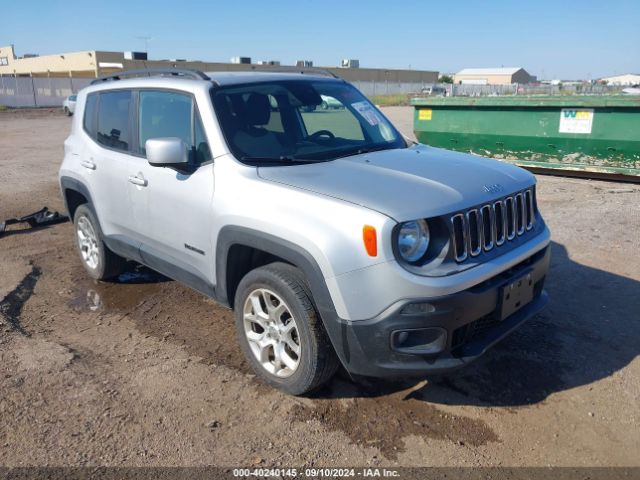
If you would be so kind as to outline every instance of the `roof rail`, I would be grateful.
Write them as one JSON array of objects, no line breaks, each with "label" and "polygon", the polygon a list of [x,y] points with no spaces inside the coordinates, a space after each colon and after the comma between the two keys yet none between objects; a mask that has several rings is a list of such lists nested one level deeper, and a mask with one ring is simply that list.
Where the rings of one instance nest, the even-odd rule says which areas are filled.
[{"label": "roof rail", "polygon": [[295,73],[303,75],[310,75],[329,76],[337,79],[341,78],[334,73],[328,70],[320,68],[314,67],[281,66],[274,66],[271,68],[253,68],[247,71],[261,72],[274,73]]},{"label": "roof rail", "polygon": [[129,70],[108,75],[97,78],[90,83],[92,85],[108,81],[120,80],[127,77],[144,76],[174,76],[194,79],[199,80],[211,80],[207,75],[200,71],[187,69],[140,69],[138,70]]}]

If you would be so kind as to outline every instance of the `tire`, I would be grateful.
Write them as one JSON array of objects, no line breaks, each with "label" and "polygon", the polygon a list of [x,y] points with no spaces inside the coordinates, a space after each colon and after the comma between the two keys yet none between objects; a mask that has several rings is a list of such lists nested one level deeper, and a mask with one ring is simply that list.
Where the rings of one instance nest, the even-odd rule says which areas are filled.
[{"label": "tire", "polygon": [[64,112],[66,116],[71,116],[71,113],[67,106],[63,107]]},{"label": "tire", "polygon": [[84,267],[88,274],[93,278],[97,280],[107,280],[115,277],[122,273],[126,264],[126,260],[112,252],[105,244],[103,239],[103,235],[97,220],[90,208],[86,205],[81,205],[76,210],[74,216],[74,225],[76,237],[76,242],[81,260]]},{"label": "tire", "polygon": [[313,304],[311,295],[301,272],[291,265],[277,262],[250,271],[241,281],[238,287],[234,303],[236,330],[241,348],[256,375],[267,384],[292,395],[303,395],[318,389],[332,378],[339,365],[339,361]]}]

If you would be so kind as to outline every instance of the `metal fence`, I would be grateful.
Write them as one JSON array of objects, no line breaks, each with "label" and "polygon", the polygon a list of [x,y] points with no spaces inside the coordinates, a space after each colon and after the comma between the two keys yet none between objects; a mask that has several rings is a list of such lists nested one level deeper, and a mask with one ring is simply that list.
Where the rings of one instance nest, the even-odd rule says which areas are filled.
[{"label": "metal fence", "polygon": [[[92,78],[54,77],[24,77],[0,76],[0,105],[11,107],[59,107],[67,96],[77,93],[81,89],[90,84]],[[448,84],[440,84],[446,88],[448,96],[527,95],[590,94],[619,93],[623,87],[594,84],[564,85],[529,85],[525,84],[495,85]],[[356,81],[351,82],[367,96],[420,94],[423,88],[433,85],[419,82],[371,81]]]},{"label": "metal fence", "polygon": [[[68,96],[76,93],[90,83],[92,79],[88,78],[74,78],[70,77],[58,78],[0,76],[0,105],[11,107],[44,107],[61,106],[64,99]],[[367,96],[381,95],[407,94],[421,91],[427,84],[416,82],[367,81],[356,81],[351,82]]]},{"label": "metal fence", "polygon": [[429,83],[413,82],[371,81],[352,81],[351,83],[363,93],[368,96],[385,95],[401,95],[421,92],[423,88],[431,86]]},{"label": "metal fence", "polygon": [[61,78],[0,76],[0,105],[4,105],[10,107],[52,107],[61,106],[66,97],[76,93],[81,89],[89,85],[92,79],[88,78],[75,78],[69,77]]},{"label": "metal fence", "polygon": [[580,84],[553,85],[549,84],[525,84],[491,85],[455,84],[446,86],[448,93],[453,96],[485,96],[508,95],[562,95],[585,94],[596,94],[619,93],[623,87],[597,84],[584,83]]},{"label": "metal fence", "polygon": [[[437,84],[446,90],[448,96],[489,96],[512,95],[563,95],[620,93],[624,87],[585,83],[585,84],[552,85],[548,84],[518,84],[496,85],[450,84]],[[379,81],[351,81],[355,86],[367,96],[406,94],[420,94],[423,89],[434,85],[430,83]]]}]

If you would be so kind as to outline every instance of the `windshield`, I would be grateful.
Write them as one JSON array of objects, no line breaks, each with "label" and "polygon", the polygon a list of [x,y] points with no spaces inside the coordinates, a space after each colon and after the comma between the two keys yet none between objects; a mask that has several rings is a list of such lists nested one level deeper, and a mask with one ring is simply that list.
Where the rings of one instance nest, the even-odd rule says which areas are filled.
[{"label": "windshield", "polygon": [[354,87],[344,82],[300,80],[284,80],[217,88],[213,93],[213,102],[224,135],[231,150],[240,161],[251,164],[256,163],[330,160],[341,157],[376,150],[400,148],[407,147],[403,138],[382,114]]}]

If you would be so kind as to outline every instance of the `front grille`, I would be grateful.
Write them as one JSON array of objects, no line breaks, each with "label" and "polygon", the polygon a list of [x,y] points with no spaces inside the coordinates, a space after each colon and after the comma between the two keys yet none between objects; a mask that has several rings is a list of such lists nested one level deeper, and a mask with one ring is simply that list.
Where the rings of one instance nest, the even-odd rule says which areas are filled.
[{"label": "front grille", "polygon": [[456,262],[462,262],[469,257],[475,257],[484,251],[490,251],[495,247],[499,247],[532,229],[535,221],[535,197],[532,189],[528,189],[492,203],[473,208],[461,213],[457,213],[451,217],[452,242]]}]

